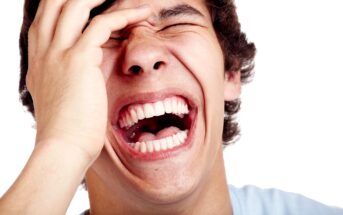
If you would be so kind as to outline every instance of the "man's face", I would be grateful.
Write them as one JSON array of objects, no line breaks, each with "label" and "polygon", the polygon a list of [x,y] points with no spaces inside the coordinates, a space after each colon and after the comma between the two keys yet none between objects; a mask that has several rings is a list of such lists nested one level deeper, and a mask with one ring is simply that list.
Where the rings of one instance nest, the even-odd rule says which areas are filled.
[{"label": "man's face", "polygon": [[[189,195],[205,184],[213,172],[219,164],[218,154],[221,150],[221,139],[223,123],[224,86],[233,84],[229,81],[224,81],[224,70],[223,55],[212,25],[209,12],[203,0],[174,0],[170,1],[150,0],[123,0],[114,4],[107,12],[134,7],[145,4],[150,5],[154,12],[147,20],[131,25],[119,32],[113,32],[111,39],[104,45],[104,58],[102,69],[107,81],[107,87],[109,106],[109,113],[107,139],[105,149],[92,167],[87,178],[89,183],[99,183],[103,189],[103,195],[118,194],[124,199],[140,198],[154,202],[165,203],[177,201]],[[229,95],[233,98],[239,95]]]}]

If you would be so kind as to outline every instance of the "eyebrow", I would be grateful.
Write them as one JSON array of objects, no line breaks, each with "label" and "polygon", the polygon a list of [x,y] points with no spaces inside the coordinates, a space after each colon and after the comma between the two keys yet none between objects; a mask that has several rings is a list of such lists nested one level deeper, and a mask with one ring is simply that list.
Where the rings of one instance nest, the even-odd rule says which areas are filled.
[{"label": "eyebrow", "polygon": [[159,12],[159,16],[158,16],[160,20],[164,20],[173,17],[185,15],[189,15],[193,16],[194,15],[204,17],[204,15],[198,10],[191,6],[187,4],[180,4],[169,8],[163,9]]}]

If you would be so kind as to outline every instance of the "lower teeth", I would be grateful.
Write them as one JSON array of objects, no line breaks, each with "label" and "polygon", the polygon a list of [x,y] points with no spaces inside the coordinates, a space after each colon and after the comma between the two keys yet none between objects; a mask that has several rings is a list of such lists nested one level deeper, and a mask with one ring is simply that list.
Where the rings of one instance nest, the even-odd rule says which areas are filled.
[{"label": "lower teeth", "polygon": [[129,143],[129,146],[135,150],[136,151],[143,153],[149,153],[162,151],[174,148],[178,146],[183,144],[187,138],[188,130],[184,130],[177,133],[171,136],[162,139],[156,140],[146,141],[133,143]]}]

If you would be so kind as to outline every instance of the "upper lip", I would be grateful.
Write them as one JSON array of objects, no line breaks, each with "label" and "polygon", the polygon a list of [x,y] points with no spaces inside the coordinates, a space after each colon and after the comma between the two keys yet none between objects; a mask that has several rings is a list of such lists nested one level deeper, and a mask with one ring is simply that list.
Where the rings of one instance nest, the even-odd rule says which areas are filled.
[{"label": "upper lip", "polygon": [[118,122],[119,114],[122,109],[128,105],[136,104],[151,103],[164,99],[171,96],[178,96],[183,97],[186,101],[189,107],[190,111],[196,107],[196,101],[192,94],[180,89],[174,89],[168,88],[170,89],[166,89],[158,91],[152,92],[136,93],[131,95],[127,95],[123,96],[118,100],[113,108],[111,120],[111,124],[116,127]]}]

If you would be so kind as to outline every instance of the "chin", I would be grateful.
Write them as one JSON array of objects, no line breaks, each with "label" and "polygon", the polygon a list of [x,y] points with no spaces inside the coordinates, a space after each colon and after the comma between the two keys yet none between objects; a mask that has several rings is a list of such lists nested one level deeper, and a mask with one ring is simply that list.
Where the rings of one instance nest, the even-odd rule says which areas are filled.
[{"label": "chin", "polygon": [[199,178],[194,175],[190,175],[186,176],[180,176],[176,179],[163,180],[158,183],[153,182],[152,184],[147,181],[143,181],[146,183],[142,183],[138,186],[136,185],[132,186],[135,188],[137,197],[140,199],[153,205],[169,205],[176,204],[190,197],[196,190],[199,185]]}]

